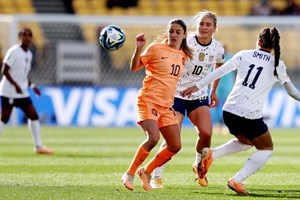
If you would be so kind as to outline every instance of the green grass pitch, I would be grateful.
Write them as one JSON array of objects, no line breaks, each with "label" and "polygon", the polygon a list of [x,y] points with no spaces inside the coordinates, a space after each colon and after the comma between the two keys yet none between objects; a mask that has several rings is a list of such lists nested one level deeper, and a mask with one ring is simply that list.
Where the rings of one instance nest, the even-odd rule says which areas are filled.
[{"label": "green grass pitch", "polygon": [[[33,143],[27,127],[5,127],[4,133],[0,138],[0,199],[8,200],[23,199],[55,199],[59,200],[70,199],[94,200],[101,199],[109,200],[120,199],[128,200],[135,199],[155,199],[160,200],[173,199],[198,200],[202,199],[213,200],[244,199],[248,200],[257,199],[271,200],[276,199],[300,199],[300,129],[271,129],[274,145],[274,153],[264,168],[249,178],[246,183],[250,196],[244,197],[237,195],[226,187],[226,181],[236,173],[255,149],[249,151],[220,158],[213,163],[208,174],[209,185],[206,189],[201,187],[195,182],[191,166],[194,160],[194,150],[196,135],[192,128],[184,128],[182,132],[183,149],[168,163],[164,174],[165,188],[146,193],[142,188],[139,178],[135,178],[135,191],[129,191],[122,187],[120,177],[129,165],[137,147],[146,137],[140,128],[72,128],[42,127],[43,142],[49,147],[55,149],[55,154],[51,156],[37,155],[33,152]],[[212,147],[222,144],[233,137],[229,135],[213,134]],[[154,155],[158,148],[157,146],[151,153],[146,162]]]}]

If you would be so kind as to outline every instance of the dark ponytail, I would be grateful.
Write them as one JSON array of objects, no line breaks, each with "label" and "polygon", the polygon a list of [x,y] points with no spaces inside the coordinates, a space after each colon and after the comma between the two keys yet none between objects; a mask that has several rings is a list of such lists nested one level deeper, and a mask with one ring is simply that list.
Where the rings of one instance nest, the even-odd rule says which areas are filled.
[{"label": "dark ponytail", "polygon": [[276,69],[277,65],[278,67],[281,52],[280,51],[280,43],[279,45],[280,40],[280,36],[277,29],[274,26],[271,30],[271,36],[273,44],[274,53],[275,61],[274,68],[275,66],[274,75],[276,76],[278,75]]},{"label": "dark ponytail", "polygon": [[261,30],[259,34],[259,38],[261,41],[262,42],[261,47],[268,48],[273,48],[274,50],[274,55],[275,59],[274,66],[274,75],[276,76],[278,75],[276,69],[277,65],[278,67],[280,56],[280,36],[278,31],[274,26],[272,29],[268,28],[265,28]]}]

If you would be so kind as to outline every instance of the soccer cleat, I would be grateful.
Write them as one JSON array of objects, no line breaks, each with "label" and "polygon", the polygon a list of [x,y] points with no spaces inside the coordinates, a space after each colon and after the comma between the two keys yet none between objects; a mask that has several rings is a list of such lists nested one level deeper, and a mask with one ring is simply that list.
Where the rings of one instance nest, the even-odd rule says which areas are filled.
[{"label": "soccer cleat", "polygon": [[35,150],[36,154],[50,155],[54,154],[54,151],[53,150],[46,147],[41,147]]},{"label": "soccer cleat", "polygon": [[249,195],[249,194],[245,189],[244,185],[243,184],[236,181],[231,178],[232,179],[228,180],[227,185],[230,189],[234,191],[240,195]]},{"label": "soccer cleat", "polygon": [[207,187],[208,185],[208,181],[206,176],[204,176],[203,180],[202,178],[198,178],[198,184],[199,184],[203,187]]},{"label": "soccer cleat", "polygon": [[199,166],[199,171],[200,177],[198,178],[203,179],[204,179],[207,172],[213,161],[212,154],[212,150],[209,148],[203,148],[202,152],[201,159]]},{"label": "soccer cleat", "polygon": [[192,169],[195,174],[195,181],[197,181],[199,177],[198,171],[198,167],[193,165],[192,168]]},{"label": "soccer cleat", "polygon": [[126,186],[124,187],[132,191],[134,188],[133,181],[134,183],[134,176],[125,172],[122,176],[121,178],[124,186]]},{"label": "soccer cleat", "polygon": [[151,191],[152,189],[151,185],[150,184],[151,179],[151,175],[146,173],[144,169],[145,168],[140,168],[137,172],[137,173],[141,179],[142,180],[142,184],[145,191]]},{"label": "soccer cleat", "polygon": [[203,177],[205,178],[200,178],[199,170],[197,169],[200,168],[193,165],[193,168],[192,168],[195,174],[195,181],[199,182],[197,183],[199,184],[203,187],[207,187],[208,185],[208,181],[206,176]]},{"label": "soccer cleat", "polygon": [[162,178],[153,178],[152,180],[151,178],[150,184],[152,188],[159,189],[164,187],[163,184]]}]

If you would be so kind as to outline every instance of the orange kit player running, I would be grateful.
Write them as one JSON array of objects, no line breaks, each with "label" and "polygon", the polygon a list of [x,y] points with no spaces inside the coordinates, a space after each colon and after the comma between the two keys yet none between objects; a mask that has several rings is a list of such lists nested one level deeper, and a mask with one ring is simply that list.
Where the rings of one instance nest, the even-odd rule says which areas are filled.
[{"label": "orange kit player running", "polygon": [[[146,43],[146,39],[143,33],[136,36],[136,47],[131,60],[131,71],[137,71],[145,66],[146,76],[143,81],[143,86],[139,91],[137,101],[138,123],[143,129],[147,137],[139,146],[133,159],[127,171],[122,176],[123,185],[130,190],[134,190],[134,176],[136,172],[141,179],[144,190],[149,191],[153,188],[150,185],[151,175],[152,171],[165,163],[181,149],[180,130],[178,120],[172,107],[173,101],[176,91],[177,82],[184,68],[185,61],[188,57],[192,58],[192,50],[188,47],[186,42],[187,30],[186,24],[181,19],[174,19],[169,22],[166,37],[162,42],[152,42],[142,53],[142,50]],[[160,138],[160,132],[166,141],[166,146],[159,151],[150,162],[143,167],[139,169],[138,168],[148,156],[150,152],[157,144]]]}]

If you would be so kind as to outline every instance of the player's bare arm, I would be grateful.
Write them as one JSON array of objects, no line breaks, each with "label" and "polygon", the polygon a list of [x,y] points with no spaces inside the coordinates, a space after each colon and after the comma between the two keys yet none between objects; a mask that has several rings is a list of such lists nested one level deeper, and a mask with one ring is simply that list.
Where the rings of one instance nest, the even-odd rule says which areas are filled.
[{"label": "player's bare arm", "polygon": [[[219,100],[216,93],[218,85],[219,85],[220,79],[221,78],[217,79],[212,83],[212,84],[210,96],[210,102],[209,106],[212,107],[216,107],[218,105],[219,101]],[[222,66],[223,63],[218,63],[215,65],[215,69],[220,68],[218,67]]]},{"label": "player's bare arm", "polygon": [[136,42],[135,40],[136,46],[136,47],[132,57],[130,67],[131,71],[138,71],[143,65],[143,64],[140,59],[140,56],[142,52],[143,48],[146,43],[146,39],[143,33],[136,35]]}]

